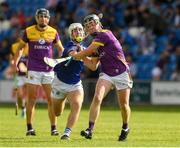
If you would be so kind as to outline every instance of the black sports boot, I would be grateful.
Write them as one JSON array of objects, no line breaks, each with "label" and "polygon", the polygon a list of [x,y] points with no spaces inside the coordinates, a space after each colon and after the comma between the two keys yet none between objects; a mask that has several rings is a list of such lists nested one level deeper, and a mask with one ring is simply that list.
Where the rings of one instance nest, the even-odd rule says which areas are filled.
[{"label": "black sports boot", "polygon": [[28,130],[26,133],[26,136],[36,136],[35,130],[34,129],[30,129],[32,130]]},{"label": "black sports boot", "polygon": [[56,130],[52,130],[51,133],[52,136],[58,136],[59,134],[57,130],[55,129]]},{"label": "black sports boot", "polygon": [[126,140],[130,130],[128,128],[127,130],[123,129],[122,128],[121,133],[119,137],[118,141],[122,141]]},{"label": "black sports boot", "polygon": [[88,128],[85,130],[81,131],[81,136],[85,137],[87,139],[92,139],[92,131]]}]

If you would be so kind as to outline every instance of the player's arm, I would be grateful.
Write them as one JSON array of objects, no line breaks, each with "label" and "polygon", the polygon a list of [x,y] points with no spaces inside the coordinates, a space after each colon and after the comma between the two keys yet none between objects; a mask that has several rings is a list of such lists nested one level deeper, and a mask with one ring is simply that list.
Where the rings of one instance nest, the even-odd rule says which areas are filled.
[{"label": "player's arm", "polygon": [[[99,59],[96,57],[88,57],[86,56],[82,58],[83,61],[86,66],[93,71],[95,71],[98,67],[99,63]],[[76,50],[71,50],[69,53],[69,55],[77,54],[78,53],[84,50],[80,48],[82,47],[78,44],[77,43],[78,51]]]},{"label": "player's arm", "polygon": [[100,62],[99,63],[99,58],[95,57],[83,57],[82,59],[84,63],[87,67],[93,71],[97,70],[98,67]]},{"label": "player's arm", "polygon": [[9,60],[10,66],[13,66],[14,64],[14,54],[12,52],[9,56]]},{"label": "player's arm", "polygon": [[62,54],[64,50],[64,48],[60,40],[55,44],[59,52],[59,55],[63,55]]},{"label": "player's arm", "polygon": [[9,56],[9,63],[10,63],[8,67],[5,71],[5,74],[6,78],[13,78],[13,77],[15,73],[13,65],[14,61],[13,54],[12,52]]},{"label": "player's arm", "polygon": [[23,53],[24,48],[26,44],[25,42],[21,40],[19,43],[18,48],[17,46],[17,51],[14,56],[14,66],[17,67],[19,61]]},{"label": "player's arm", "polygon": [[70,56],[74,57],[76,59],[81,59],[87,56],[89,56],[96,52],[100,45],[92,43],[87,47],[88,48],[84,50],[77,53],[78,52],[71,53]]}]

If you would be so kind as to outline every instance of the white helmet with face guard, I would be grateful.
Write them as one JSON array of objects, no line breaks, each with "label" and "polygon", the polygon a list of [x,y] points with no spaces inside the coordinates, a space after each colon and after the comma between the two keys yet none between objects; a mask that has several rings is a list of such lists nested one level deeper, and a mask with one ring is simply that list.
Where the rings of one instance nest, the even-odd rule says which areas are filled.
[{"label": "white helmet with face guard", "polygon": [[[80,24],[82,23],[74,23],[70,24],[70,25],[68,29],[69,34],[71,39],[75,40],[78,42],[81,42],[83,40],[84,36],[84,33],[82,37],[80,36],[78,36],[74,39],[73,39],[72,32],[73,30],[77,28],[82,28],[80,29],[84,30],[82,25]],[[84,32],[84,31],[83,30],[83,32]]]}]

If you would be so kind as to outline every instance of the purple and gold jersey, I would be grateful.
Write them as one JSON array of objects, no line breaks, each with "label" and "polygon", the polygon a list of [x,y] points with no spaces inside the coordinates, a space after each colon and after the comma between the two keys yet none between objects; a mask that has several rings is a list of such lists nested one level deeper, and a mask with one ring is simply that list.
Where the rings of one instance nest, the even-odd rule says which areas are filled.
[{"label": "purple and gold jersey", "polygon": [[[24,63],[27,67],[28,59],[28,45],[26,44],[24,48],[23,53],[21,57],[17,66],[18,66],[19,69],[19,65],[21,62]],[[14,56],[17,51],[18,46],[19,42],[15,42],[17,43],[13,43],[11,47],[11,51]],[[21,76],[25,76],[26,74],[26,72],[24,72],[18,71],[18,75]]]},{"label": "purple and gold jersey", "polygon": [[122,48],[119,42],[116,38],[112,33],[110,30],[101,30],[101,32],[97,32],[97,34],[92,43],[93,44],[99,45],[98,51],[101,64],[101,66],[102,72],[103,72],[110,76],[115,76],[120,74],[127,70],[128,68]]},{"label": "purple and gold jersey", "polygon": [[39,31],[36,26],[37,25],[34,25],[27,28],[26,29],[24,33],[21,41],[27,43],[28,43],[29,48],[28,61],[28,70],[46,72],[48,72],[52,70],[52,68],[48,66],[44,63],[43,58],[46,57],[52,58],[53,54],[53,48],[52,44],[55,43],[55,44],[59,42],[60,42],[59,36],[56,30],[53,28],[49,26],[48,27],[45,31]]}]

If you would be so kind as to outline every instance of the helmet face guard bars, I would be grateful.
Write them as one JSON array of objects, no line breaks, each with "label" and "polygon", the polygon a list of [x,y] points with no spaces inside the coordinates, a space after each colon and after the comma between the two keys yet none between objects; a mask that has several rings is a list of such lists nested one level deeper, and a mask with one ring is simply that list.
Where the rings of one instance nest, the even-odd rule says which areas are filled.
[{"label": "helmet face guard bars", "polygon": [[83,25],[85,26],[91,22],[94,21],[97,23],[100,23],[100,20],[98,16],[94,14],[90,15],[89,15],[85,17],[83,21]]}]

